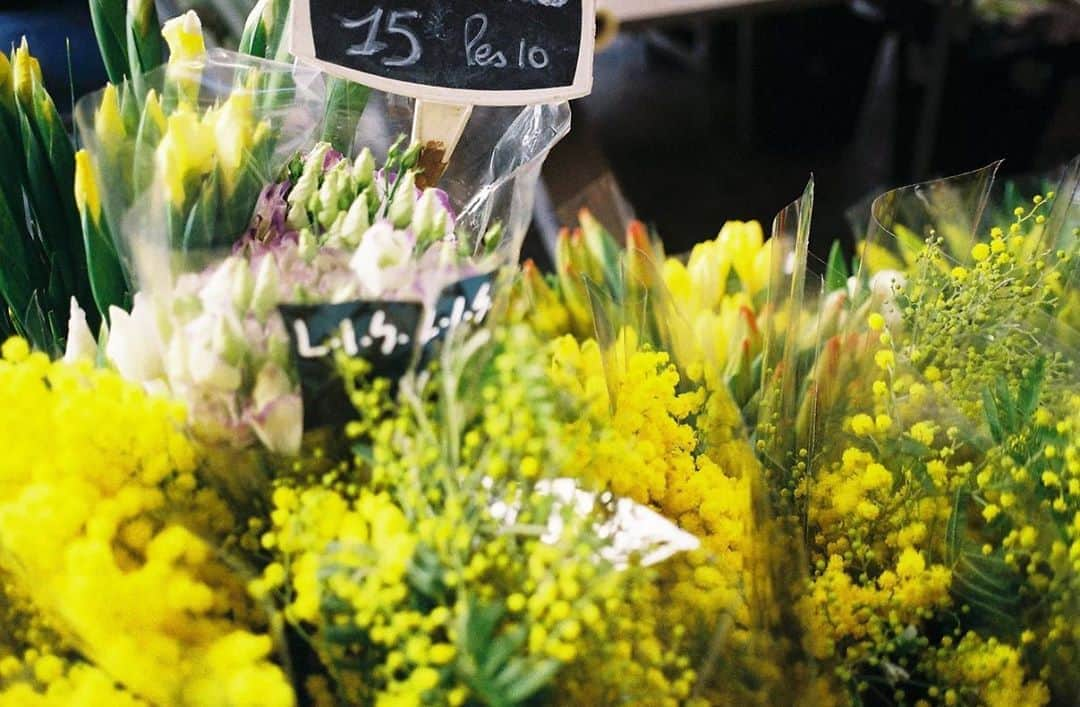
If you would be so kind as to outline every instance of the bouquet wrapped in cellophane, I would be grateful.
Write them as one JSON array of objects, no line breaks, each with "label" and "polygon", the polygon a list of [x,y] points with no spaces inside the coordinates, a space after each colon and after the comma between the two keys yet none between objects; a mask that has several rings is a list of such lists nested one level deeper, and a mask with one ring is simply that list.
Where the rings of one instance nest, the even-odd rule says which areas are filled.
[{"label": "bouquet wrapped in cellophane", "polygon": [[566,105],[477,110],[437,185],[426,172],[421,148],[407,142],[412,103],[280,63],[286,2],[261,0],[248,22],[239,53],[206,52],[194,14],[169,21],[159,39],[152,3],[91,3],[112,84],[75,110],[82,151],[71,150],[26,46],[0,62],[0,150],[27,147],[15,179],[0,190],[0,291],[5,303],[0,372],[0,705],[420,705],[1073,704],[1078,696],[1080,564],[1080,390],[1077,386],[1079,162],[1039,187],[994,184],[996,166],[880,196],[852,260],[837,246],[821,265],[808,252],[814,184],[775,218],[769,238],[758,223],[733,221],[684,256],[670,257],[642,223],[630,224],[624,248],[587,213],[558,239],[554,273],[516,264],[541,160],[569,126]]},{"label": "bouquet wrapped in cellophane", "polygon": [[769,242],[757,224],[730,223],[684,258],[667,258],[640,224],[630,224],[625,251],[585,212],[580,229],[561,235],[555,275],[545,278],[526,262],[516,312],[538,331],[575,340],[575,362],[587,352],[596,361],[590,390],[606,404],[599,413],[633,429],[632,439],[650,452],[672,448],[657,443],[658,419],[630,407],[645,379],[624,361],[642,348],[665,365],[671,390],[701,391],[724,406],[668,408],[688,428],[678,463],[651,488],[622,480],[625,461],[608,465],[614,482],[692,532],[703,532],[685,505],[685,480],[698,484],[709,477],[688,464],[705,446],[688,429],[708,426],[709,411],[735,409],[734,439],[757,456],[723,468],[731,478],[750,473],[749,497],[713,477],[701,494],[712,505],[740,498],[742,546],[759,552],[721,553],[722,565],[738,556],[739,603],[757,610],[739,617],[753,639],[747,654],[722,621],[714,640],[690,653],[731,669],[714,701],[744,703],[753,698],[744,686],[759,686],[763,702],[810,704],[1066,704],[1075,699],[1077,554],[1075,457],[1076,343],[1077,165],[1073,164],[1034,193],[992,184],[997,165],[962,176],[898,190],[878,198],[852,268],[836,246],[820,268],[807,251],[813,188],[777,216]]}]

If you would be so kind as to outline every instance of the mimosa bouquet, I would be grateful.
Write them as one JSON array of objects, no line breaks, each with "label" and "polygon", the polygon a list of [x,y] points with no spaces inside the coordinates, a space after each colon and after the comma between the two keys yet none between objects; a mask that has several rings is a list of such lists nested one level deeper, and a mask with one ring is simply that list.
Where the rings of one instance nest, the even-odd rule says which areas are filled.
[{"label": "mimosa bouquet", "polygon": [[1077,388],[1080,161],[1036,191],[995,185],[996,166],[879,197],[853,260],[837,246],[824,264],[808,254],[814,184],[776,217],[769,238],[758,223],[733,221],[684,256],[669,257],[657,236],[635,221],[621,244],[587,213],[558,239],[554,273],[517,263],[540,162],[569,124],[565,105],[482,111],[468,126],[445,174],[433,185],[417,145],[407,142],[410,103],[278,62],[287,3],[261,0],[248,22],[239,53],[206,52],[194,14],[167,22],[160,39],[152,2],[91,3],[112,84],[75,110],[82,151],[75,152],[26,45],[0,60],[0,151],[12,157],[16,176],[0,187],[0,328],[0,428],[0,705],[418,705],[1071,704],[1076,701],[1080,575],[1080,393]]}]

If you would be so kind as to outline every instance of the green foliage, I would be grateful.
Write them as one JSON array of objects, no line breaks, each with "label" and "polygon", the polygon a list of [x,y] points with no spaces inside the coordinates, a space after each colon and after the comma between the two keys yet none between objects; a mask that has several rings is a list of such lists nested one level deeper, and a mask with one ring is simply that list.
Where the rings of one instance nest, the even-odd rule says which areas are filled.
[{"label": "green foliage", "polygon": [[847,281],[850,274],[847,267],[842,245],[839,241],[834,241],[830,249],[827,264],[825,282],[826,288],[826,292],[831,292],[844,289],[847,285]]},{"label": "green foliage", "polygon": [[[0,135],[0,161],[14,168],[0,187],[0,293],[7,308],[6,317],[13,331],[27,337],[35,347],[54,354],[62,351],[66,335],[66,324],[70,298],[89,303],[92,297],[82,233],[74,197],[74,150],[52,98],[42,83],[40,70],[25,41],[12,55],[17,81],[0,85]],[[97,317],[91,313],[90,323],[96,327]]]}]

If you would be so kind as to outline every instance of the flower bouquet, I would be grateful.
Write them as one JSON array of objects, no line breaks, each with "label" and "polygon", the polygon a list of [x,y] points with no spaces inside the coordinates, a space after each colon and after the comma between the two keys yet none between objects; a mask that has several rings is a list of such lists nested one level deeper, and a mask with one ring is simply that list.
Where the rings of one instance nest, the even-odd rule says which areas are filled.
[{"label": "flower bouquet", "polygon": [[416,705],[1071,704],[1076,702],[1080,576],[1080,397],[1077,390],[1080,161],[1035,194],[994,185],[995,167],[882,195],[852,261],[837,247],[823,264],[808,255],[814,184],[776,217],[769,238],[757,222],[732,222],[684,256],[671,257],[642,223],[631,223],[623,245],[586,213],[559,238],[554,273],[516,263],[543,154],[568,126],[565,105],[487,112],[471,123],[439,184],[427,184],[420,148],[401,139],[411,115],[408,102],[278,63],[284,3],[263,0],[249,19],[239,53],[205,52],[195,15],[168,22],[159,40],[151,4],[133,1],[127,15],[105,0],[91,4],[112,84],[76,109],[82,151],[73,151],[26,46],[0,59],[0,151],[16,155],[16,178],[0,186],[0,328],[0,417],[0,705]]}]

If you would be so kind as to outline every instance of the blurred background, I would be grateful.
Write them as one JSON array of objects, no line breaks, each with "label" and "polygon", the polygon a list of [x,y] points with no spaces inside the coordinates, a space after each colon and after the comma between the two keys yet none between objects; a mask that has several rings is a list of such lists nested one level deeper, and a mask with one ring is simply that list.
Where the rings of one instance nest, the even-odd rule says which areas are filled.
[{"label": "blurred background", "polygon": [[[1016,176],[1051,170],[1080,153],[1080,0],[601,0],[594,92],[574,105],[574,129],[549,157],[526,254],[543,262],[559,227],[575,223],[577,210],[586,205],[616,234],[635,216],[655,228],[673,254],[715,234],[726,219],[760,219],[767,228],[774,214],[798,195],[812,174],[817,182],[812,245],[821,257],[833,239],[847,240],[866,223],[868,197],[887,188],[973,169],[1005,158],[1004,174]],[[61,110],[70,109],[71,99],[103,85],[105,78],[91,30],[87,0],[0,0],[0,40],[6,48],[25,34],[42,62],[46,80]],[[158,0],[162,19],[194,6],[220,45],[234,44],[253,0]]]}]

